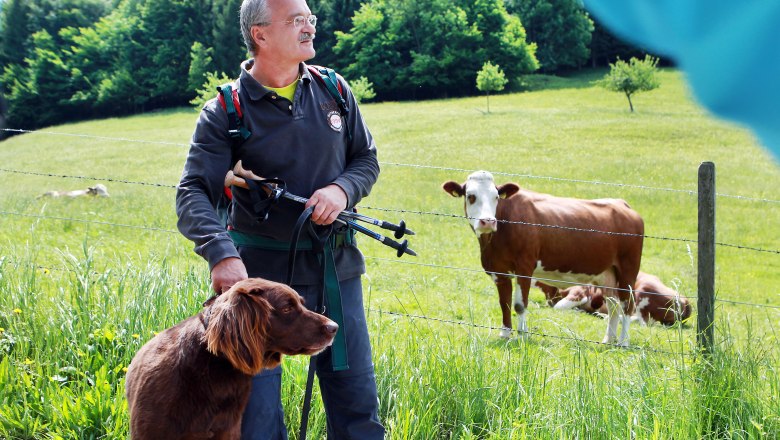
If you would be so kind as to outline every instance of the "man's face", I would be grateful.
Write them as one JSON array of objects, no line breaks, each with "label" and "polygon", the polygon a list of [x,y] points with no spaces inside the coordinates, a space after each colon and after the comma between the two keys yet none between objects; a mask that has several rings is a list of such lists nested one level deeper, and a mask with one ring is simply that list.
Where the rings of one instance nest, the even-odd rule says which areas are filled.
[{"label": "man's face", "polygon": [[[266,52],[273,57],[285,61],[299,63],[313,58],[315,54],[313,40],[316,29],[308,21],[311,11],[304,0],[270,0],[269,5],[272,23],[264,27],[266,42]],[[304,16],[303,26],[296,27],[294,21],[297,16]]]}]

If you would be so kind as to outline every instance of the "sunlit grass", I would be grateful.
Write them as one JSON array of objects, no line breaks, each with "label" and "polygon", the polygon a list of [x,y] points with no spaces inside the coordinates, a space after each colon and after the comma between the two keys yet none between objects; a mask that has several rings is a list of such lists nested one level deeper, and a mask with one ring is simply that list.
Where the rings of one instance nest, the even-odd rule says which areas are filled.
[{"label": "sunlit grass", "polygon": [[[391,439],[629,439],[777,438],[780,427],[780,385],[777,336],[780,255],[722,246],[717,248],[717,298],[773,307],[759,307],[718,302],[715,352],[710,360],[696,355],[694,322],[672,328],[632,326],[630,351],[589,343],[603,339],[606,323],[596,317],[550,310],[540,293],[532,290],[529,322],[533,334],[527,341],[498,339],[500,313],[494,286],[481,270],[475,237],[462,217],[462,202],[439,189],[445,180],[463,181],[470,170],[487,169],[501,182],[511,180],[536,191],[581,198],[621,197],[644,216],[647,235],[642,270],[656,274],[686,296],[696,298],[696,245],[664,238],[696,239],[696,196],[697,166],[706,159],[717,163],[717,192],[771,201],[718,198],[717,241],[770,250],[780,249],[780,169],[744,130],[709,117],[688,98],[679,72],[663,71],[660,89],[634,97],[636,113],[629,113],[624,97],[592,86],[593,73],[546,81],[553,89],[491,97],[491,114],[483,114],[484,97],[414,103],[366,104],[361,109],[376,138],[383,174],[360,212],[393,221],[403,218],[416,233],[409,241],[420,257],[397,259],[389,249],[366,237],[358,237],[367,259],[365,297],[381,399],[381,415]],[[123,372],[139,347],[155,333],[196,312],[210,293],[205,264],[176,231],[173,198],[197,114],[188,108],[173,111],[55,127],[0,142],[0,169],[57,175],[46,176],[0,171],[0,418],[0,438],[127,438],[127,422]],[[291,439],[297,435],[307,358],[285,358],[285,406]],[[36,197],[46,191],[84,188],[100,181],[108,186],[110,198],[69,200]],[[310,438],[324,437],[324,412],[315,397]],[[599,181],[626,185],[598,185],[584,181]],[[75,138],[45,132],[79,134]],[[58,175],[83,176],[88,179],[62,178]],[[142,143],[104,137],[151,141]]]}]

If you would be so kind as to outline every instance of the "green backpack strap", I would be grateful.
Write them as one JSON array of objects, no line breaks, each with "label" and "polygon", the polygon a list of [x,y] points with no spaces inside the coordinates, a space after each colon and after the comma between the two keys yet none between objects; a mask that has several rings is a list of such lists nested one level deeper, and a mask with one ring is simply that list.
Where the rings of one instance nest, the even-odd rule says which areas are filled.
[{"label": "green backpack strap", "polygon": [[238,95],[238,91],[234,88],[232,83],[217,86],[217,91],[219,92],[218,99],[221,106],[227,112],[229,125],[229,136],[238,140],[246,140],[252,134],[246,128],[242,121],[242,112]]},{"label": "green backpack strap", "polygon": [[352,138],[347,122],[347,118],[349,111],[348,103],[344,96],[344,91],[341,84],[338,79],[334,70],[329,68],[313,65],[306,65],[315,78],[319,79],[320,82],[323,83],[330,94],[336,102],[339,108],[341,116],[344,118],[344,125],[346,128],[348,138],[351,142]]}]

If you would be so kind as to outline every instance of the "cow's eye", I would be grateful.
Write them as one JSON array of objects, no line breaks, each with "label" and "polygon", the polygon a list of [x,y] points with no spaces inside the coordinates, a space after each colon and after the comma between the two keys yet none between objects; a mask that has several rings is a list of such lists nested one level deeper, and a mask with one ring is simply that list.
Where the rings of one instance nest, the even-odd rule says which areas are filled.
[{"label": "cow's eye", "polygon": [[467,199],[468,199],[468,203],[471,204],[475,203],[476,197],[473,195],[469,195]]}]

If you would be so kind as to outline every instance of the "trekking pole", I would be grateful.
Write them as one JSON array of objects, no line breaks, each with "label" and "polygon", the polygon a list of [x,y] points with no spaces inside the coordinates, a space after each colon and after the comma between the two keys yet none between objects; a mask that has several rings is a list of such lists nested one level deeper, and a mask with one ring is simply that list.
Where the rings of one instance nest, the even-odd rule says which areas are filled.
[{"label": "trekking pole", "polygon": [[[407,228],[405,223],[402,219],[398,225],[385,221],[377,219],[351,211],[342,211],[339,215],[340,218],[345,218],[363,221],[388,230],[395,231],[394,235],[396,239],[400,239],[405,235],[416,235],[413,231]],[[283,192],[282,197],[304,204],[308,202],[308,199],[287,192]]]},{"label": "trekking pole", "polygon": [[[335,221],[340,224],[353,229],[364,234],[397,251],[397,256],[400,257],[404,254],[408,254],[414,256],[418,255],[408,247],[408,239],[398,242],[390,238],[377,233],[354,222],[351,218],[351,214],[357,214],[349,211],[341,211]],[[242,169],[240,161],[236,164],[235,171],[228,171],[225,180],[225,187],[233,185],[246,189],[250,189],[245,179],[264,180],[264,179],[255,175],[252,172]],[[308,202],[307,198],[301,197],[290,193],[278,187],[272,187],[266,185],[261,188],[270,196],[273,193],[281,192],[281,197],[304,204]],[[403,220],[399,226],[386,222],[361,215],[359,220],[366,221],[369,219],[376,221],[370,223],[380,226],[376,223],[388,224],[395,227],[396,237],[400,239],[404,234],[413,235],[415,234],[406,228]]]}]

